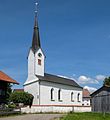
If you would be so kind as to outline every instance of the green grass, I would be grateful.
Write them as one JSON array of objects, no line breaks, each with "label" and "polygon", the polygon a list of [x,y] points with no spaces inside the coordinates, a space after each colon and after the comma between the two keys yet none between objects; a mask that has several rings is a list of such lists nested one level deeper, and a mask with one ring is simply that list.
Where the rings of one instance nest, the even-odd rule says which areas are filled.
[{"label": "green grass", "polygon": [[66,115],[62,118],[59,120],[110,120],[110,114],[106,113],[105,114],[99,113],[70,113]]}]

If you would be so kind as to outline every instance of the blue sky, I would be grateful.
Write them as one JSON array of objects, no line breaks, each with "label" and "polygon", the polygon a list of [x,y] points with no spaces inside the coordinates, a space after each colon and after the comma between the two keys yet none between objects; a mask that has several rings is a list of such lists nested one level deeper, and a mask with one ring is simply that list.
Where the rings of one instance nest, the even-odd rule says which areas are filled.
[{"label": "blue sky", "polygon": [[[78,83],[82,86],[87,86],[95,88],[99,88],[102,85],[104,77],[110,75],[110,53],[109,55],[110,47],[110,0],[70,0],[66,1],[62,0],[39,0],[39,6],[38,15],[40,34],[42,47],[46,55],[46,72],[58,75],[69,76],[67,77],[75,78]],[[20,82],[20,86],[13,86],[16,88],[21,88],[27,77],[27,57],[30,45],[31,47],[33,29],[34,19],[34,12],[35,4],[36,0],[10,0],[12,1],[4,0],[0,0],[0,69],[6,73],[19,82]]]}]

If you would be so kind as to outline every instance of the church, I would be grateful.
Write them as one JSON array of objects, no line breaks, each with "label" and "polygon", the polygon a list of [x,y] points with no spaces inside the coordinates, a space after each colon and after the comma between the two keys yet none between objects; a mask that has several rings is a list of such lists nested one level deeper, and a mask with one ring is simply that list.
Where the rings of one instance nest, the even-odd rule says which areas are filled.
[{"label": "church", "polygon": [[34,97],[33,101],[32,106],[36,107],[43,106],[55,106],[60,107],[77,106],[82,106],[82,92],[83,88],[76,83],[75,80],[68,78],[55,75],[50,74],[45,72],[45,55],[43,50],[41,46],[40,35],[39,31],[37,15],[35,15],[35,19],[33,33],[32,44],[29,50],[28,57],[28,75],[27,79],[24,84],[24,91],[25,91],[33,95]]}]

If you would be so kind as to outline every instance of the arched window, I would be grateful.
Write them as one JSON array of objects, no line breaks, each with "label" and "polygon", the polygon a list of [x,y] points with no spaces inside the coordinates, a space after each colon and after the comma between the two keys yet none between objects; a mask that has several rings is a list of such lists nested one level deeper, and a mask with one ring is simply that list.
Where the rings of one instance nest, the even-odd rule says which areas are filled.
[{"label": "arched window", "polygon": [[58,92],[58,100],[61,101],[61,89],[59,89]]},{"label": "arched window", "polygon": [[74,102],[74,94],[75,93],[71,92],[71,101]]},{"label": "arched window", "polygon": [[80,93],[78,93],[77,100],[79,103],[80,101]]},{"label": "arched window", "polygon": [[52,87],[51,92],[51,100],[54,100],[54,89]]}]

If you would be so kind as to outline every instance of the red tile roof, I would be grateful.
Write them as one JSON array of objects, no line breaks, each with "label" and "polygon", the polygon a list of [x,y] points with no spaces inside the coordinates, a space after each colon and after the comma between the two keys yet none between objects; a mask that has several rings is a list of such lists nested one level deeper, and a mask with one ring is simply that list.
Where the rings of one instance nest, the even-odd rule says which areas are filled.
[{"label": "red tile roof", "polygon": [[20,84],[18,82],[10,77],[4,73],[5,72],[0,71],[0,81],[4,81],[9,83],[18,84]]},{"label": "red tile roof", "polygon": [[13,91],[19,92],[23,92],[25,90],[23,89],[14,89]]},{"label": "red tile roof", "polygon": [[89,93],[88,89],[83,89],[83,97],[90,97],[90,91]]}]

